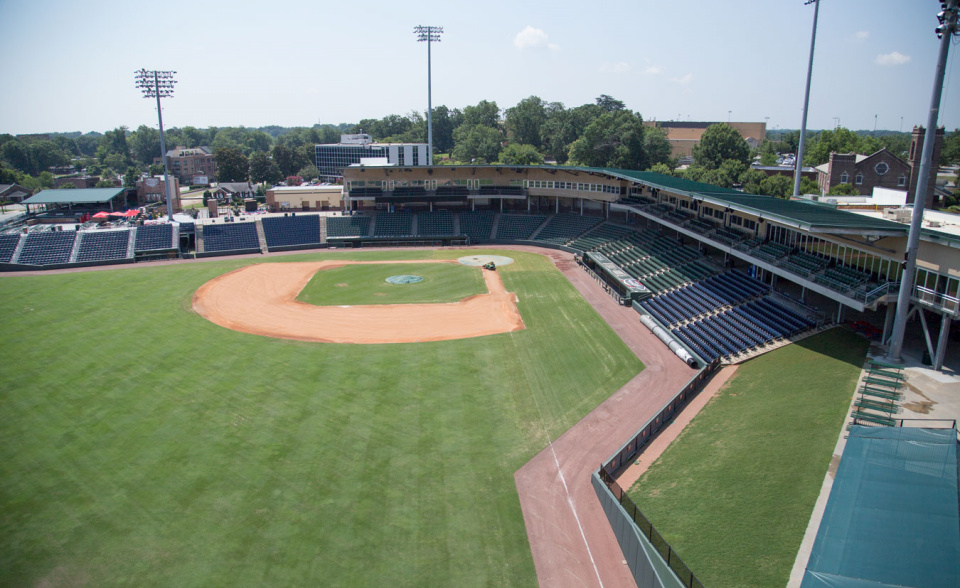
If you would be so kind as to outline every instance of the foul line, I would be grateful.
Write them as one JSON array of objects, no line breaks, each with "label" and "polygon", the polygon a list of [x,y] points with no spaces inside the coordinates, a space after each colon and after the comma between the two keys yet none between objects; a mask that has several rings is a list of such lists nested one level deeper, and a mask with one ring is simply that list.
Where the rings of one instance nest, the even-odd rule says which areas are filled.
[{"label": "foul line", "polygon": [[572,499],[556,453],[552,441],[549,444],[566,496],[568,504],[575,518],[580,534],[588,553],[592,565],[601,588],[604,586],[598,570],[597,565],[593,556],[585,535],[583,528],[578,515],[574,507]]}]

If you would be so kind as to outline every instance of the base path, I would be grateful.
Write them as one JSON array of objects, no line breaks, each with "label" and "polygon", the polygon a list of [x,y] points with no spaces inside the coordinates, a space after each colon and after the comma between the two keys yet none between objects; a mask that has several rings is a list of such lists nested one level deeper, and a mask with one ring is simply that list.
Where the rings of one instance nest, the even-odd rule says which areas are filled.
[{"label": "base path", "polygon": [[591,474],[696,374],[639,322],[639,315],[632,309],[619,305],[573,261],[570,254],[555,250],[529,249],[547,255],[646,366],[644,370],[514,474],[539,584],[543,588],[574,587],[632,587],[635,583],[591,484]]},{"label": "base path", "polygon": [[369,262],[333,261],[255,264],[220,276],[201,286],[193,296],[193,308],[198,314],[214,323],[233,330],[271,337],[316,342],[345,343],[402,343],[459,339],[523,330],[524,326],[516,304],[516,296],[506,291],[497,272],[481,270],[489,293],[469,297],[455,303],[340,306],[317,306],[297,301],[296,297],[317,271],[361,263],[376,264],[391,263],[457,263],[453,260],[413,260],[409,261]]}]

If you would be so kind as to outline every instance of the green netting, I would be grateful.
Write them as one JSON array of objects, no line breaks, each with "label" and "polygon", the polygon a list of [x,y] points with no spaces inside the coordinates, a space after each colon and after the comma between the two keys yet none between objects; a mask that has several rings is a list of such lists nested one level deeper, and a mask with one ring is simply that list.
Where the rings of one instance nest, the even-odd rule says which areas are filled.
[{"label": "green netting", "polygon": [[850,433],[807,567],[801,588],[883,586],[902,586],[920,588],[960,585],[960,515],[958,508],[957,430],[953,429],[930,429],[853,426]]}]

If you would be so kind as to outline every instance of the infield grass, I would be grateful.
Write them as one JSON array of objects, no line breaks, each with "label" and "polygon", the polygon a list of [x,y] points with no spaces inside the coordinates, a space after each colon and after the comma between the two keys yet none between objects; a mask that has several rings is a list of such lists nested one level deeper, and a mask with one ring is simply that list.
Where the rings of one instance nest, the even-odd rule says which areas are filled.
[{"label": "infield grass", "polygon": [[[517,293],[526,330],[460,341],[381,345],[318,344],[274,339],[230,331],[191,312],[192,292],[211,278],[261,259],[235,259],[52,275],[0,277],[5,309],[1,340],[7,352],[0,375],[0,583],[12,586],[66,585],[205,586],[534,586],[536,579],[513,478],[514,471],[643,368],[639,362],[547,259],[533,254],[508,252],[517,262],[500,270],[507,289]],[[463,250],[315,253],[269,258],[274,262],[346,258],[372,260],[459,257]]]},{"label": "infield grass", "polygon": [[844,329],[832,329],[746,362],[627,493],[706,587],[765,587],[786,585],[841,430],[869,343]]},{"label": "infield grass", "polygon": [[[456,264],[429,264],[373,264],[352,265],[318,271],[299,294],[296,299],[314,305],[353,305],[435,303],[456,302],[469,296],[488,293],[480,268]],[[404,284],[394,284],[386,282],[386,278],[397,275],[414,275],[424,278],[419,282]]]}]

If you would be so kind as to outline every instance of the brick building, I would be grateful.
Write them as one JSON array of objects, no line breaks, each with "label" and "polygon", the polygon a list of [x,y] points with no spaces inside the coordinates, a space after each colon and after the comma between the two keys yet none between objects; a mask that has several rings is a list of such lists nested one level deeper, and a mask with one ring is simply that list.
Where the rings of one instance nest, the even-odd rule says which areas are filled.
[{"label": "brick building", "polygon": [[[874,188],[894,189],[908,192],[906,202],[913,203],[919,176],[920,159],[925,132],[922,127],[914,127],[907,162],[884,148],[870,155],[831,153],[828,162],[817,167],[817,181],[823,194],[827,194],[834,187],[840,184],[852,184],[863,195],[871,195]],[[926,207],[933,204],[935,182],[938,166],[932,164],[926,200]],[[937,128],[932,162],[938,162],[942,145],[944,128]]]},{"label": "brick building", "polygon": [[730,122],[726,123],[694,121],[643,121],[645,126],[656,127],[661,129],[666,133],[667,139],[671,146],[671,157],[675,158],[692,156],[693,147],[699,143],[703,134],[709,126],[716,124],[725,124],[737,130],[746,141],[751,148],[756,148],[762,143],[766,136],[766,122]]},{"label": "brick building", "polygon": [[[166,202],[164,177],[148,177],[140,179],[136,183],[136,192],[138,205],[142,206],[154,202]],[[180,193],[179,181],[175,178],[171,178],[172,186],[173,210],[177,211],[181,210]]]},{"label": "brick building", "polygon": [[[170,172],[182,184],[188,185],[201,184],[207,184],[216,177],[217,167],[215,156],[209,147],[203,146],[189,149],[179,145],[177,149],[167,150],[167,158]],[[153,161],[158,164],[162,163],[159,157]]]}]

